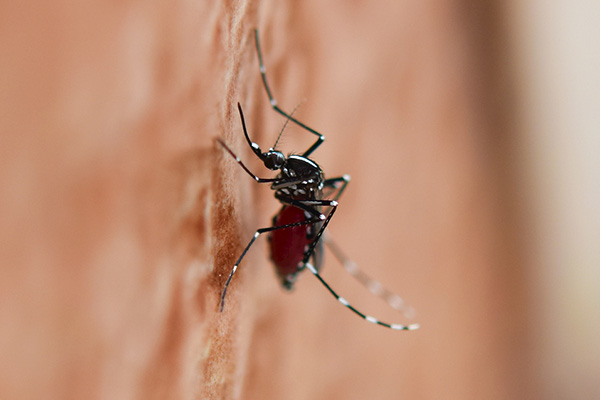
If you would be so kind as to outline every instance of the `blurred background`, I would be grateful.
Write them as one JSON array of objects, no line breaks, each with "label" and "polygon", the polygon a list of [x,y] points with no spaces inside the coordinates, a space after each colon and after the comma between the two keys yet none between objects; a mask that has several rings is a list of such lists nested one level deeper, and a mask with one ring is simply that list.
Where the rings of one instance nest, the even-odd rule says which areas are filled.
[{"label": "blurred background", "polygon": [[510,22],[509,42],[513,48],[516,93],[518,97],[519,147],[514,151],[524,185],[523,191],[529,207],[524,219],[530,228],[530,238],[523,240],[529,255],[527,267],[532,279],[533,338],[543,393],[546,398],[597,398],[600,394],[600,385],[595,377],[600,365],[600,343],[597,339],[600,328],[600,295],[593,287],[600,279],[600,251],[597,244],[600,237],[599,197],[600,193],[600,161],[593,151],[599,146],[600,118],[596,111],[599,104],[600,77],[597,71],[600,61],[600,49],[593,39],[598,33],[592,21],[600,15],[600,7],[592,2],[583,1],[572,4],[557,2],[551,5],[534,2],[528,4],[514,3],[507,14]]},{"label": "blurred background", "polygon": [[[347,399],[600,399],[600,249],[600,116],[600,31],[600,4],[591,0],[503,2],[441,1],[378,3],[362,1],[226,2],[24,3],[0,3],[0,267],[0,398]],[[292,294],[283,292],[273,274],[264,237],[248,253],[231,286],[225,313],[217,313],[218,297],[231,267],[257,228],[268,226],[279,207],[270,190],[253,182],[213,141],[221,136],[257,175],[268,176],[244,143],[236,103],[241,102],[252,139],[265,148],[272,146],[285,121],[270,109],[259,74],[252,32],[258,26],[270,83],[279,104],[304,122],[328,138],[313,155],[328,177],[350,174],[353,178],[330,225],[330,235],[361,268],[399,294],[418,311],[413,321],[402,317],[351,279],[328,252],[323,273],[326,280],[357,308],[386,321],[422,324],[417,332],[395,332],[367,323],[340,306],[310,274],[301,275]],[[280,143],[284,152],[302,152],[314,138],[290,123]]]}]

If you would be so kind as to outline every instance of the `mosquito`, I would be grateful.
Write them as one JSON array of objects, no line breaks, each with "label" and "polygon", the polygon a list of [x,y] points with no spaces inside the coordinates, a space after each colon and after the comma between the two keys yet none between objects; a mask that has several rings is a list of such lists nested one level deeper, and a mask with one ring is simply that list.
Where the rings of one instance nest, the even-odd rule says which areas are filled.
[{"label": "mosquito", "polygon": [[345,175],[326,179],[322,169],[310,156],[326,140],[323,135],[299,121],[279,107],[268,83],[257,29],[254,34],[261,78],[271,106],[278,113],[286,118],[286,124],[291,121],[317,137],[316,141],[303,153],[285,155],[276,148],[279,138],[273,147],[263,152],[258,144],[250,140],[241,104],[237,105],[245,138],[252,151],[263,163],[267,169],[279,172],[275,178],[261,178],[254,174],[230,148],[224,141],[218,138],[217,141],[256,182],[270,184],[276,198],[283,206],[273,218],[271,226],[258,229],[254,234],[231,270],[222,292],[220,300],[220,312],[224,309],[227,290],[238,267],[258,237],[266,233],[268,237],[271,258],[277,275],[283,287],[288,290],[292,289],[298,274],[307,268],[331,294],[344,306],[368,322],[396,330],[416,330],[420,326],[415,323],[408,325],[384,322],[358,310],[336,292],[320,275],[323,259],[324,242],[348,272],[364,285],[374,294],[382,298],[392,307],[411,319],[414,312],[401,298],[384,288],[382,284],[372,279],[358,268],[325,233],[328,225],[337,209],[339,199],[350,181],[350,175]]}]

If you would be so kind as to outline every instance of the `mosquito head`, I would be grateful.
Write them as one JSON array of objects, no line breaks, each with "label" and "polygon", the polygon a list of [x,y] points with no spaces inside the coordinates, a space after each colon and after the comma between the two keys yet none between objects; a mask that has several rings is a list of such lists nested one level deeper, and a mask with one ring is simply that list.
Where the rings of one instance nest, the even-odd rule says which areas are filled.
[{"label": "mosquito head", "polygon": [[275,150],[271,148],[268,152],[262,153],[260,157],[264,164],[266,168],[273,170],[279,170],[285,163],[286,159],[282,152]]}]

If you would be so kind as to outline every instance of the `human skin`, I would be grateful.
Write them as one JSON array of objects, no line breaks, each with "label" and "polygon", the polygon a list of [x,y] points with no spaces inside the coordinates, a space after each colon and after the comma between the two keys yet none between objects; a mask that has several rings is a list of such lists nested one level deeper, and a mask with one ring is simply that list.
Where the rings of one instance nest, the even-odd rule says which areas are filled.
[{"label": "human skin", "polygon": [[[520,262],[510,239],[513,226],[503,205],[510,179],[498,171],[505,154],[491,143],[507,125],[490,123],[491,103],[479,100],[489,79],[471,33],[455,15],[458,4],[437,1],[407,8],[309,3],[246,2],[234,3],[88,3],[2,4],[0,25],[2,140],[0,148],[1,298],[0,398],[196,398],[200,399],[261,398],[440,398],[513,398],[525,388],[526,374],[514,365],[527,357],[519,343],[523,316],[515,306],[522,294],[518,271],[497,272],[506,265]],[[362,268],[400,294],[417,309],[421,330],[398,333],[366,323],[338,304],[308,272],[301,275],[292,294],[281,289],[269,263],[265,240],[259,241],[248,254],[230,286],[225,311],[218,312],[219,296],[231,268],[257,228],[268,226],[279,206],[267,185],[257,185],[214,140],[220,136],[258,175],[268,176],[244,141],[235,103],[242,103],[252,139],[268,149],[285,121],[270,109],[259,75],[251,31],[257,26],[261,31],[269,80],[279,103],[299,119],[326,135],[326,142],[312,155],[329,177],[350,174],[353,178],[329,227],[336,240]],[[329,253],[325,256],[324,275],[343,294],[377,317],[407,322],[346,277]],[[282,142],[286,152],[303,148],[315,138],[290,125]]]}]

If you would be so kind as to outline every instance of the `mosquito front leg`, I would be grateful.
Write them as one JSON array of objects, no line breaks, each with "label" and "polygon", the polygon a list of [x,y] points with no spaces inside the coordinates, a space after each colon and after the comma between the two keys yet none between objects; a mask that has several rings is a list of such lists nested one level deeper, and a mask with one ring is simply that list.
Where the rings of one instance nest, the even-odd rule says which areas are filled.
[{"label": "mosquito front leg", "polygon": [[224,308],[226,294],[231,281],[240,264],[247,253],[257,238],[261,235],[265,233],[305,225],[320,223],[322,220],[312,219],[307,219],[299,222],[288,224],[263,228],[257,230],[248,244],[234,265],[228,277],[221,295],[220,302],[220,312],[222,312]]},{"label": "mosquito front leg", "polygon": [[277,112],[314,135],[318,137],[315,143],[306,150],[302,155],[303,157],[307,157],[319,147],[325,139],[323,135],[299,121],[281,109],[278,105],[276,100],[273,96],[267,80],[266,69],[263,62],[263,58],[260,45],[258,30],[255,30],[255,40],[258,57],[260,71],[264,87],[268,96],[271,107]]}]

